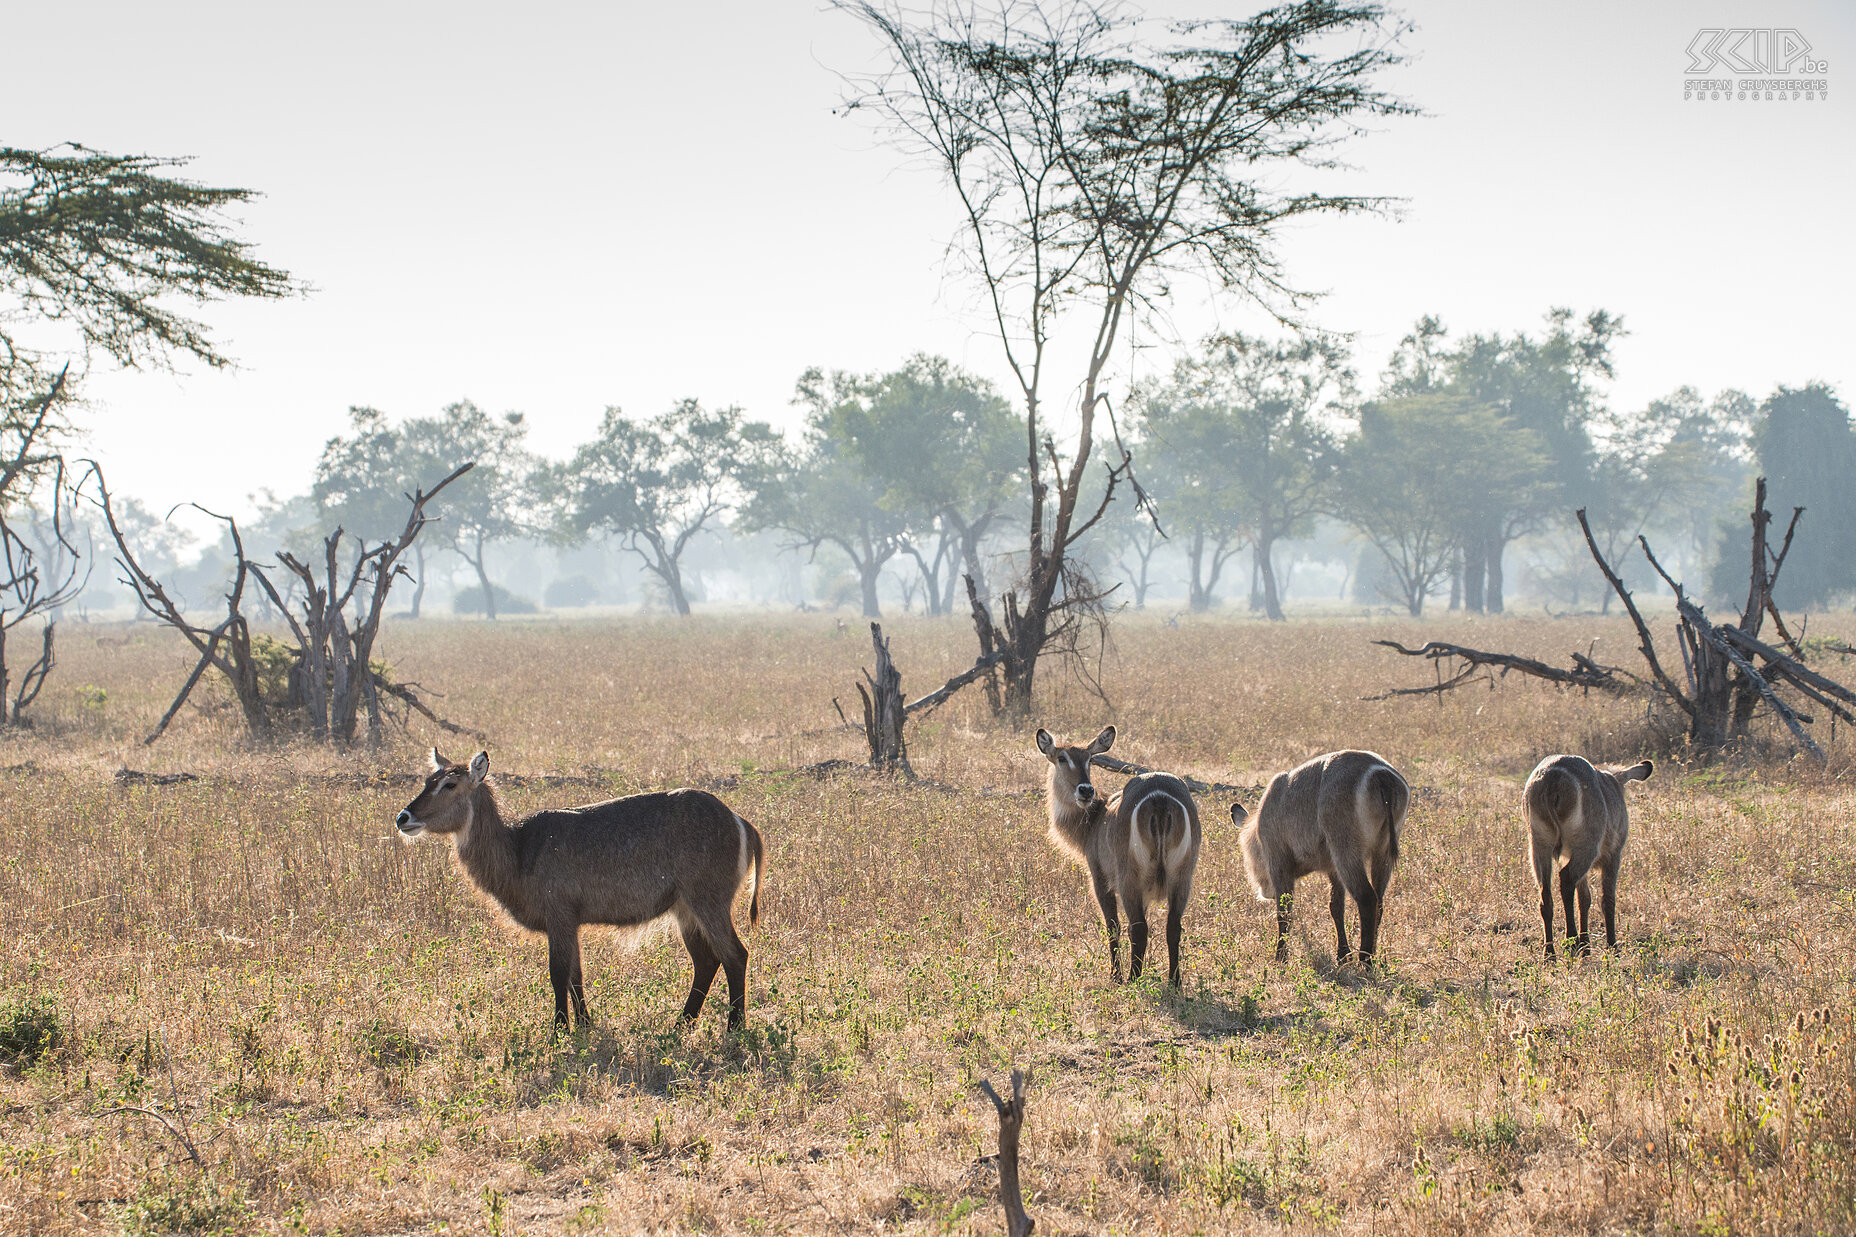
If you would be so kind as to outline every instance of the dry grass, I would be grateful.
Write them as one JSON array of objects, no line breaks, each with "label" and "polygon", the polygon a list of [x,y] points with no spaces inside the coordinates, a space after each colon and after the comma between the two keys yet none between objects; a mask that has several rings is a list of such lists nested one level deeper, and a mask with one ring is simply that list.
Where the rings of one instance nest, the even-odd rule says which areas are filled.
[{"label": "dry grass", "polygon": [[[1633,759],[1659,742],[1641,707],[1513,683],[1432,701],[1362,703],[1359,696],[1425,673],[1366,642],[1419,633],[1406,624],[1124,621],[1107,677],[1123,757],[1246,785],[1328,747],[1375,746],[1418,788],[1376,975],[1335,971],[1322,891],[1304,897],[1292,963],[1269,960],[1270,913],[1249,895],[1223,797],[1206,802],[1207,842],[1187,931],[1185,993],[1110,984],[1086,881],[1044,843],[1038,760],[1027,735],[993,727],[972,692],[911,733],[918,782],[794,774],[812,760],[858,756],[858,736],[825,732],[869,645],[820,617],[400,627],[389,633],[396,673],[446,690],[445,712],[490,730],[495,767],[532,777],[504,792],[516,810],[683,782],[712,786],[765,832],[770,850],[762,928],[750,941],[750,1031],[726,1038],[718,1002],[693,1032],[672,1026],[688,977],[680,945],[591,940],[586,967],[597,1030],[554,1045],[543,953],[472,895],[441,846],[401,847],[388,824],[421,757],[423,734],[378,755],[244,748],[229,710],[190,711],[155,749],[137,744],[189,663],[179,644],[142,626],[72,635],[37,729],[0,740],[0,1231],[263,1232],[999,1231],[990,1110],[972,1085],[1021,1064],[1035,1070],[1023,1147],[1029,1207],[1044,1233],[1335,1228],[1379,1232],[1846,1232],[1855,1227],[1856,871],[1850,743],[1839,733],[1829,774],[1766,763],[1702,770],[1669,761],[1634,795],[1621,898],[1622,954],[1544,968],[1518,804],[1520,781],[1542,754],[1565,749]],[[1558,660],[1594,638],[1620,662],[1632,643],[1620,623],[1510,620],[1423,630]],[[971,657],[959,626],[891,622],[907,687],[925,690]],[[1109,719],[1099,702],[1057,681],[1043,720],[1061,735]],[[121,764],[202,774],[184,785],[119,787],[109,776]]]}]

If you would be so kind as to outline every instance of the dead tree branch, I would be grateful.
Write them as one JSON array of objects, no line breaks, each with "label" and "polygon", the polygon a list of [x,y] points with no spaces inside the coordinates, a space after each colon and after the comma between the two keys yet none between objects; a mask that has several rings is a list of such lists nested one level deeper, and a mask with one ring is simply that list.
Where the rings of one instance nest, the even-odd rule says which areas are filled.
[{"label": "dead tree branch", "polygon": [[1014,1069],[1011,1074],[1012,1097],[1009,1101],[1001,1098],[987,1079],[982,1079],[977,1086],[995,1108],[999,1125],[999,1148],[998,1157],[1001,1202],[1006,1214],[1008,1237],[1025,1237],[1033,1231],[1036,1222],[1025,1212],[1019,1173],[1019,1144],[1025,1110],[1025,1089],[1030,1080],[1029,1073]]},{"label": "dead tree branch", "polygon": [[[1254,786],[1245,787],[1222,782],[1208,783],[1183,775],[1174,773],[1194,794],[1219,793],[1254,793],[1261,788]],[[1125,761],[1111,756],[1101,755],[1092,758],[1091,765],[1130,776],[1135,776],[1153,773],[1159,770]]]},{"label": "dead tree branch", "polygon": [[1820,764],[1827,763],[1827,755],[1804,729],[1797,714],[1777,696],[1768,682],[1742,653],[1734,647],[1723,632],[1734,629],[1723,626],[1718,630],[1695,605],[1682,597],[1677,597],[1678,611],[1694,631],[1708,641],[1723,654],[1784,722],[1797,742],[1795,746],[1809,752]]},{"label": "dead tree branch", "polygon": [[409,708],[447,732],[487,743],[489,737],[485,732],[457,724],[437,714],[415,693],[416,684],[394,683],[370,669],[369,674],[375,689],[403,702]]},{"label": "dead tree branch", "polygon": [[1606,579],[1622,602],[1638,633],[1640,650],[1656,681],[1672,699],[1693,718],[1696,711],[1695,703],[1687,697],[1663,669],[1656,654],[1653,638],[1632,596],[1600,550],[1588,522],[1585,508],[1579,508],[1576,515],[1590,552]]},{"label": "dead tree branch", "polygon": [[939,688],[906,705],[905,714],[912,717],[918,714],[925,714],[945,703],[960,689],[986,675],[1002,660],[1003,654],[996,650],[980,657],[971,668],[951,678]]},{"label": "dead tree branch", "polygon": [[1376,701],[1407,695],[1440,694],[1468,681],[1484,668],[1498,668],[1504,677],[1511,671],[1565,686],[1619,692],[1641,686],[1642,680],[1620,668],[1602,665],[1585,655],[1573,653],[1573,669],[1560,669],[1537,660],[1516,655],[1479,650],[1441,641],[1431,641],[1414,650],[1392,640],[1376,640],[1374,644],[1391,648],[1405,656],[1422,657],[1434,662],[1456,659],[1467,663],[1460,672],[1431,686],[1397,689],[1362,699]]},{"label": "dead tree branch", "polygon": [[901,676],[890,655],[889,641],[883,637],[880,624],[873,621],[870,625],[876,663],[876,672],[863,671],[866,683],[855,684],[863,701],[864,728],[870,751],[871,767],[900,771],[913,777],[908,764],[903,730],[906,712],[901,686]]},{"label": "dead tree branch", "polygon": [[[431,518],[426,504],[475,465],[466,462],[432,487],[406,495],[411,507],[399,536],[372,546],[358,544],[351,560],[343,562],[343,528],[326,535],[319,563],[312,565],[283,550],[275,558],[303,588],[294,608],[269,578],[267,568],[249,557],[236,519],[197,508],[225,525],[232,543],[234,571],[223,620],[210,628],[190,621],[179,604],[139,562],[117,520],[102,473],[92,465],[97,481],[97,505],[103,512],[128,584],[145,610],[187,637],[200,659],[145,743],[152,743],[163,734],[210,666],[224,675],[240,705],[251,737],[263,740],[273,734],[273,713],[319,738],[346,745],[355,741],[359,715],[366,711],[369,739],[378,742],[383,733],[382,693],[452,733],[481,737],[478,732],[438,717],[408,685],[392,685],[374,667],[371,656],[393,580],[408,573],[399,560]],[[293,639],[285,700],[273,682],[268,700],[250,625],[241,608],[252,581],[283,618]]]},{"label": "dead tree branch", "polygon": [[[1824,707],[1834,720],[1856,721],[1856,692],[1803,665],[1804,647],[1787,631],[1773,597],[1773,586],[1788,556],[1803,509],[1796,508],[1776,553],[1767,538],[1772,515],[1766,508],[1767,481],[1757,479],[1751,521],[1751,567],[1747,600],[1737,623],[1713,623],[1657,558],[1646,537],[1637,537],[1646,561],[1675,595],[1678,624],[1676,632],[1687,685],[1679,684],[1661,666],[1650,629],[1628,588],[1600,550],[1583,509],[1575,514],[1592,557],[1631,619],[1655,688],[1688,715],[1688,741],[1701,752],[1716,752],[1746,737],[1758,705],[1763,701],[1787,728],[1793,752],[1804,751],[1822,764],[1828,757],[1804,727],[1813,722],[1779,696],[1774,685],[1782,682]],[[1441,694],[1471,679],[1479,668],[1497,667],[1565,684],[1622,691],[1646,682],[1624,670],[1600,665],[1575,651],[1570,672],[1510,654],[1490,653],[1435,641],[1413,650],[1392,641],[1375,641],[1408,656],[1463,659],[1465,670],[1430,687],[1396,689],[1367,699],[1384,699],[1404,695]],[[1789,653],[1759,638],[1760,626],[1769,615]]]}]

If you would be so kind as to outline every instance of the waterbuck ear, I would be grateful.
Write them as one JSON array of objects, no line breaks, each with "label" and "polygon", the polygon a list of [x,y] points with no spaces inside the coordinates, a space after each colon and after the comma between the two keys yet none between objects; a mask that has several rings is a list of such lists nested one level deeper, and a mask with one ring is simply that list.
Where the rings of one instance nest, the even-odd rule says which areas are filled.
[{"label": "waterbuck ear", "polygon": [[449,763],[439,752],[435,746],[430,749],[429,756],[431,771],[435,773],[442,772],[449,767]]},{"label": "waterbuck ear", "polygon": [[1045,729],[1039,728],[1036,733],[1035,738],[1036,745],[1039,751],[1046,756],[1050,756],[1054,745],[1054,741],[1051,735]]},{"label": "waterbuck ear", "polygon": [[1626,771],[1622,776],[1622,780],[1647,780],[1652,774],[1655,766],[1651,760],[1645,759],[1637,765]]},{"label": "waterbuck ear", "polygon": [[1247,821],[1248,813],[1241,803],[1234,802],[1231,806],[1230,812],[1234,825],[1241,826]]},{"label": "waterbuck ear", "polygon": [[1105,727],[1091,743],[1087,749],[1091,755],[1097,755],[1109,750],[1115,740],[1117,732],[1113,724]]},{"label": "waterbuck ear", "polygon": [[479,785],[483,782],[489,771],[489,759],[487,751],[480,751],[471,760],[469,767],[469,776],[473,786]]}]

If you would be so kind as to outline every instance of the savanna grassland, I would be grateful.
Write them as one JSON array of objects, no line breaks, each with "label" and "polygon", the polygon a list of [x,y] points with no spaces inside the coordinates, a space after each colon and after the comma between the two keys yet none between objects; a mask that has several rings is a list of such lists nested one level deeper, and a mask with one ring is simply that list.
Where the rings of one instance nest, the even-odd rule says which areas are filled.
[{"label": "savanna grassland", "polygon": [[[1202,797],[1206,842],[1186,931],[1184,992],[1111,983],[1087,879],[1045,843],[1040,760],[1028,733],[992,723],[976,688],[910,730],[916,781],[803,767],[860,754],[861,735],[831,728],[871,650],[858,625],[800,616],[395,625],[385,639],[394,675],[444,692],[442,712],[485,730],[506,808],[519,811],[686,783],[711,788],[763,830],[769,846],[762,920],[749,942],[749,1030],[727,1037],[718,994],[695,1029],[676,1027],[689,962],[675,939],[589,932],[585,966],[595,1029],[555,1043],[544,953],[469,889],[445,843],[401,844],[391,826],[433,737],[456,760],[476,746],[419,727],[384,752],[248,747],[229,706],[190,707],[153,749],[139,743],[192,661],[178,641],[145,626],[71,626],[35,727],[0,741],[0,1232],[999,1232],[994,1118],[974,1082],[1032,1069],[1023,1151],[1028,1206],[1043,1233],[1270,1231],[1835,1233],[1856,1230],[1856,838],[1852,743],[1839,729],[1826,771],[1758,753],[1705,768],[1687,763],[1641,700],[1601,700],[1522,683],[1377,704],[1359,697],[1429,674],[1368,641],[1434,635],[1563,661],[1572,648],[1629,664],[1629,626],[1605,619],[1388,622],[1121,619],[1103,675],[1112,708],[1052,672],[1039,721],[1064,736],[1118,724],[1116,756],[1242,787],[1335,746],[1372,746],[1403,769],[1415,789],[1376,973],[1336,968],[1322,882],[1305,884],[1288,965],[1271,961],[1272,915],[1247,888],[1224,793]],[[1518,788],[1539,757],[1565,749],[1617,761],[1657,755],[1657,776],[1633,789],[1617,954],[1544,966]],[[973,638],[959,623],[889,623],[911,696],[966,665]],[[171,786],[117,780],[122,766],[198,776]]]}]

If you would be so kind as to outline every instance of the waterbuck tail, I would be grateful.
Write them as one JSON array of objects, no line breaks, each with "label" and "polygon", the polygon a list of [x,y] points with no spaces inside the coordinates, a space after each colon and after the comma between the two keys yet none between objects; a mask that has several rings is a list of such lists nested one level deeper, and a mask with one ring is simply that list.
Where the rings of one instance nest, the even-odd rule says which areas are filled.
[{"label": "waterbuck tail", "polygon": [[1190,832],[1190,824],[1184,806],[1169,794],[1154,793],[1141,800],[1134,808],[1133,825],[1136,830],[1144,830],[1152,840],[1154,861],[1154,879],[1157,886],[1164,888],[1167,884],[1167,860],[1176,829],[1182,836]]},{"label": "waterbuck tail", "polygon": [[1271,884],[1268,866],[1259,829],[1259,814],[1251,813],[1239,836],[1247,875],[1259,900],[1266,903],[1275,903],[1276,894]]},{"label": "waterbuck tail", "polygon": [[761,887],[764,856],[764,846],[762,836],[755,827],[737,814],[737,818],[743,831],[750,857],[752,872],[752,882],[749,920],[751,929],[757,926],[759,913],[759,895]]},{"label": "waterbuck tail", "polygon": [[1577,810],[1580,799],[1580,790],[1578,782],[1571,772],[1557,764],[1544,771],[1528,788],[1527,795],[1529,809],[1556,827],[1563,826]]},{"label": "waterbuck tail", "polygon": [[1383,825],[1388,835],[1389,856],[1395,861],[1399,854],[1399,836],[1409,805],[1409,789],[1403,778],[1387,765],[1377,765],[1368,775],[1372,792],[1382,806],[1384,813]]}]

